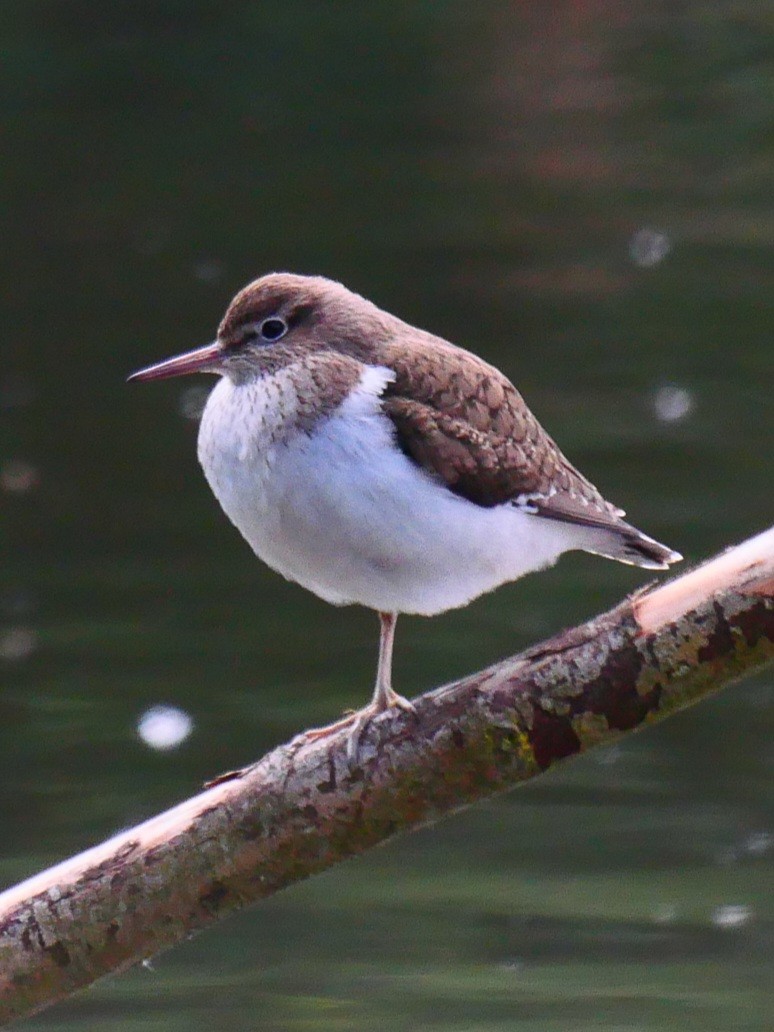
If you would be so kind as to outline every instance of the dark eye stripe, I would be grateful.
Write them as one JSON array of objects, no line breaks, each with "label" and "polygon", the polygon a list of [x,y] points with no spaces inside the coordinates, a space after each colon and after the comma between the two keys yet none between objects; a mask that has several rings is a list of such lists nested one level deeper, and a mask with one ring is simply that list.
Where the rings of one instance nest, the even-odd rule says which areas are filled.
[{"label": "dark eye stripe", "polygon": [[228,350],[236,351],[249,344],[255,342],[258,337],[258,331],[255,327],[245,328],[240,335],[228,343]]},{"label": "dark eye stripe", "polygon": [[277,316],[271,316],[258,323],[249,323],[242,326],[237,330],[232,331],[234,335],[226,346],[231,351],[237,351],[249,345],[259,343],[270,343],[278,340],[286,334],[290,328],[285,319]]}]

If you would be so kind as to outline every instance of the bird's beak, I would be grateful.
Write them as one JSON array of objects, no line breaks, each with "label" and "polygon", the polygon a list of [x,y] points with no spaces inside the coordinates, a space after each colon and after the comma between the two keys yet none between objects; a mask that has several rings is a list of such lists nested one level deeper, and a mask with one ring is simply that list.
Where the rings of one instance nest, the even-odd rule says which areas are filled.
[{"label": "bird's beak", "polygon": [[147,381],[166,378],[198,372],[214,372],[222,355],[222,351],[219,342],[215,342],[163,361],[137,371],[128,377],[128,382],[137,381]]}]

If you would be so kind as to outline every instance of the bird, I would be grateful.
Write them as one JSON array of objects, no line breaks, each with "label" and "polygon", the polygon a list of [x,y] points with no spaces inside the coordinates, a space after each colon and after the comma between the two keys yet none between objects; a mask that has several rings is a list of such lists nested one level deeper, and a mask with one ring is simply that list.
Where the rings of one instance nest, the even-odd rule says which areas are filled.
[{"label": "bird", "polygon": [[392,688],[392,657],[398,614],[436,615],[464,605],[507,582],[554,564],[563,553],[577,549],[647,569],[662,570],[683,557],[634,527],[564,455],[538,421],[508,377],[478,355],[399,319],[341,284],[325,277],[274,271],[247,284],[230,302],[212,343],[137,371],[128,380],[147,381],[200,372],[220,377],[204,407],[198,434],[198,459],[215,498],[258,557],[273,570],[334,605],[358,604],[376,611],[381,624],[375,687],[370,704],[330,724],[303,733],[307,743],[347,728],[347,756],[355,762],[364,730],[375,716],[393,708],[414,712],[414,705]]}]

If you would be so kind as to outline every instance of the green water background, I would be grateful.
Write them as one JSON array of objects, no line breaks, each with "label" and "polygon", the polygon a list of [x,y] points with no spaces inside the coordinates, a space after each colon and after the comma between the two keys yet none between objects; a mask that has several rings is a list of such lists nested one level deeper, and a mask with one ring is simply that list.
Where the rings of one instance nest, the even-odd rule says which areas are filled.
[{"label": "green water background", "polygon": [[[281,2],[6,0],[0,7],[0,305],[0,884],[9,884],[194,792],[202,780],[368,698],[375,663],[376,623],[370,612],[333,609],[261,567],[220,512],[195,463],[196,412],[209,381],[125,387],[124,376],[138,366],[208,341],[232,292],[260,272],[284,268],[335,276],[403,317],[474,349],[506,370],[568,453],[643,528],[696,560],[771,523],[774,470],[772,451],[772,113],[774,21],[771,4],[698,2]],[[108,980],[24,1026],[44,1030],[368,1030],[766,1031],[773,1027],[774,861],[772,676],[740,684],[663,726],[577,761],[522,789],[299,885],[136,971]],[[609,605],[644,581],[643,572],[575,555],[549,570],[436,620],[404,619],[397,630],[396,685],[409,696],[472,670]],[[194,730],[175,750],[151,750],[136,733],[143,712],[163,703],[190,715]]]}]

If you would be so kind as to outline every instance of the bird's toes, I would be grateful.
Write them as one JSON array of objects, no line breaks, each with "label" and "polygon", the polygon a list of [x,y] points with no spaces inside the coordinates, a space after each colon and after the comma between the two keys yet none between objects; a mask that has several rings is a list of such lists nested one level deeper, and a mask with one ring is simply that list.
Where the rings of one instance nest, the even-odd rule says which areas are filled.
[{"label": "bird's toes", "polygon": [[393,691],[389,697],[389,708],[393,707],[409,713],[416,714],[417,710],[415,705],[409,700],[397,693]]},{"label": "bird's toes", "polygon": [[390,690],[386,706],[372,703],[367,706],[357,714],[347,735],[346,756],[351,765],[357,765],[363,736],[371,721],[377,716],[392,709],[396,709],[413,714],[417,712],[415,705],[410,701],[394,691]]},{"label": "bird's toes", "polygon": [[347,735],[346,748],[346,754],[348,762],[353,766],[358,765],[360,748],[363,733],[375,714],[371,707],[368,707],[362,711],[354,721]]},{"label": "bird's toes", "polygon": [[308,729],[295,737],[290,744],[298,743],[299,746],[308,744],[325,738],[332,737],[344,728],[349,726],[355,719],[358,714],[354,711],[348,711],[342,718],[324,727]]},{"label": "bird's toes", "polygon": [[300,750],[319,741],[335,736],[339,731],[350,726],[358,715],[354,712],[350,712],[339,720],[323,727],[308,729],[298,734],[284,747],[289,760],[293,761]]}]

